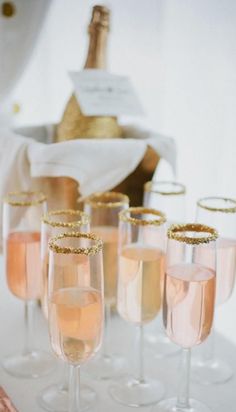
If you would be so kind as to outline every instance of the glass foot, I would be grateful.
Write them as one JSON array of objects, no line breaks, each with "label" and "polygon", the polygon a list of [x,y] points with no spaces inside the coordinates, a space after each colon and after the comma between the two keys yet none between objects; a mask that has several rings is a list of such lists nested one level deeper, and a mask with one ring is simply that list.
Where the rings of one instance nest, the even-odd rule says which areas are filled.
[{"label": "glass foot", "polygon": [[102,379],[106,380],[107,379],[113,378],[122,370],[124,370],[125,366],[125,359],[122,357],[118,355],[110,356],[106,356],[102,355],[94,358],[83,367],[83,371],[91,377],[98,379]]},{"label": "glass foot", "polygon": [[[56,384],[48,387],[43,390],[40,394],[38,398],[38,402],[40,406],[49,412],[68,412],[69,396],[68,388],[60,384],[56,385]],[[97,398],[96,392],[93,389],[86,385],[81,385],[80,397],[81,405],[81,411],[85,411],[89,409],[94,405]]]},{"label": "glass foot", "polygon": [[121,404],[133,407],[138,407],[151,405],[157,402],[164,397],[164,388],[161,382],[153,380],[138,381],[132,377],[121,377],[120,379],[115,381],[113,385],[109,387],[109,393],[114,400]]},{"label": "glass foot", "polygon": [[42,351],[33,351],[33,352],[11,356],[2,361],[2,365],[6,372],[13,376],[21,378],[36,378],[47,375],[47,374],[51,373],[56,366],[56,362],[54,358],[49,353]]},{"label": "glass foot", "polygon": [[152,351],[155,353],[154,357],[159,358],[163,358],[177,355],[181,351],[180,347],[171,342],[167,336],[163,333],[159,332],[156,336],[153,332],[153,334],[150,333],[145,336],[145,339],[149,346],[151,346]]},{"label": "glass foot", "polygon": [[217,359],[213,359],[206,361],[198,360],[193,358],[191,368],[191,379],[195,382],[202,384],[208,385],[213,384],[219,384],[224,383],[230,380],[233,376],[233,372],[230,366],[226,363],[222,361]]},{"label": "glass foot", "polygon": [[177,400],[176,398],[172,398],[170,399],[166,399],[162,401],[156,405],[151,409],[151,412],[212,412],[212,410],[210,409],[205,405],[198,401],[194,399],[190,399],[189,402],[189,407],[185,408],[187,407],[176,406]]}]

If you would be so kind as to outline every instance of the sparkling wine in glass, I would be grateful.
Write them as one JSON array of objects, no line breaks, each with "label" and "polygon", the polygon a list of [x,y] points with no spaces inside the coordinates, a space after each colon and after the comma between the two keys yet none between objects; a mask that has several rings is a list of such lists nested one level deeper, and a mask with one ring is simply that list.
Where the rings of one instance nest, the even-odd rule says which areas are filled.
[{"label": "sparkling wine in glass", "polygon": [[95,235],[90,233],[72,232],[68,232],[52,238],[49,242],[49,283],[48,287],[49,303],[49,329],[52,348],[56,355],[70,366],[70,375],[68,405],[68,412],[80,412],[82,409],[80,401],[80,381],[79,374],[81,365],[89,360],[100,349],[103,327],[103,279],[102,256],[102,241]]},{"label": "sparkling wine in glass", "polygon": [[120,315],[123,319],[137,326],[139,338],[139,350],[138,359],[139,373],[137,377],[129,376],[124,376],[113,384],[108,390],[115,401],[123,404],[136,407],[150,405],[156,402],[162,398],[164,394],[164,389],[162,384],[157,380],[153,380],[145,376],[144,372],[143,333],[143,326],[154,320],[160,311],[162,303],[162,291],[165,263],[165,237],[166,233],[165,224],[165,215],[157,210],[140,207],[136,207],[127,209],[120,213],[119,236],[119,268],[118,283],[117,308]]},{"label": "sparkling wine in glass", "polygon": [[[190,370],[191,348],[197,345],[204,341],[210,333],[213,321],[216,283],[216,251],[215,247],[217,236],[217,232],[214,228],[201,224],[193,224],[171,225],[168,231],[167,260],[165,273],[163,303],[163,320],[165,329],[167,334],[170,339],[182,348],[182,364],[178,371],[179,388],[177,398],[165,399],[152,408],[152,412],[210,412],[209,408],[197,400],[189,398],[189,380]],[[207,258],[202,259],[203,253]],[[206,253],[209,249],[211,253]]]},{"label": "sparkling wine in glass", "polygon": [[65,232],[74,232],[72,231],[81,232],[88,232],[90,228],[90,219],[88,215],[82,211],[70,209],[66,209],[62,210],[56,210],[50,211],[43,215],[42,219],[41,232],[41,255],[43,275],[43,282],[41,292],[41,300],[42,304],[43,312],[46,318],[48,318],[48,281],[49,259],[49,252],[48,245],[49,239]]},{"label": "sparkling wine in glass", "polygon": [[105,320],[105,333],[103,345],[101,353],[90,363],[86,367],[86,372],[98,378],[104,379],[108,379],[114,376],[124,365],[125,361],[121,355],[113,353],[110,339],[112,332],[112,324],[111,319],[112,309],[114,309],[116,304],[117,286],[118,259],[117,255],[118,251],[118,232],[119,212],[128,208],[129,200],[127,196],[121,193],[115,192],[105,192],[103,193],[96,193],[85,199],[84,206],[84,211],[90,216],[91,222],[91,230],[101,238],[103,242],[103,257],[104,279]]},{"label": "sparkling wine in glass", "polygon": [[[43,312],[47,320],[48,317],[48,287],[49,255],[48,242],[51,237],[56,236],[65,232],[74,232],[72,231],[88,232],[90,226],[89,224],[90,220],[87,214],[78,210],[64,209],[66,210],[55,210],[47,212],[42,218],[41,233],[41,254],[43,281],[41,292],[41,300]],[[68,408],[68,400],[69,392],[68,381],[69,369],[68,365],[64,363],[63,374],[59,382],[51,385],[42,390],[38,398],[40,404],[46,411],[61,412],[67,412]],[[96,393],[93,389],[82,383],[80,397],[82,411],[89,409],[96,399]]]},{"label": "sparkling wine in glass", "polygon": [[35,378],[51,372],[54,367],[54,362],[52,357],[49,353],[36,349],[33,339],[34,319],[34,311],[37,301],[40,297],[41,289],[41,276],[40,243],[41,237],[40,232],[41,216],[46,210],[46,201],[45,197],[42,193],[32,192],[12,192],[7,195],[4,201],[3,210],[3,230],[4,252],[5,268],[8,287],[12,294],[23,301],[25,305],[25,329],[26,327],[24,348],[21,354],[11,356],[3,360],[3,366],[6,371],[14,376],[22,378]]},{"label": "sparkling wine in glass", "polygon": [[[182,184],[174,181],[149,181],[144,186],[144,207],[153,207],[163,211],[165,213],[167,220],[167,227],[174,223],[185,222],[186,187]],[[159,323],[159,316],[156,322],[146,331],[145,338],[147,342],[154,351],[156,355],[155,356],[159,358],[175,355],[179,352],[179,347],[172,343],[163,330],[163,325]]]},{"label": "sparkling wine in glass", "polygon": [[[219,231],[219,238],[217,242],[217,272],[216,295],[216,300],[217,310],[220,310],[220,306],[228,301],[234,288],[236,272],[236,201],[232,199],[219,197],[210,197],[200,199],[197,203],[196,220],[212,225]],[[212,384],[223,383],[232,378],[233,374],[232,367],[223,360],[218,358],[215,353],[215,349],[214,328],[211,334],[199,353],[193,360],[192,376],[194,380],[202,384]],[[208,256],[203,251],[199,251],[202,255],[202,260],[207,260]],[[210,248],[209,253],[215,253]]]}]

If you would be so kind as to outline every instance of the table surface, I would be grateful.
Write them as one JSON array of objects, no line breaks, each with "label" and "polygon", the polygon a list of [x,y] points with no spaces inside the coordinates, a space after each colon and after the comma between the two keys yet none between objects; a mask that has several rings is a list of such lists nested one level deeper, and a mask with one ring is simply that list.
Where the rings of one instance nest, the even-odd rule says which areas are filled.
[{"label": "table surface", "polygon": [[[0,317],[1,331],[0,360],[10,354],[20,352],[23,344],[23,303],[11,295],[7,288],[3,271],[2,257],[0,257],[1,281]],[[0,384],[9,395],[19,412],[42,412],[43,410],[37,402],[37,397],[41,390],[52,383],[59,381],[61,374],[61,367],[59,364],[54,373],[46,377],[35,379],[18,379],[10,376],[0,367]],[[205,386],[192,383],[190,388],[191,396],[205,402],[208,406],[212,408],[212,412],[236,412],[236,377],[229,382],[225,384],[214,386]],[[166,388],[166,397],[176,395],[177,387],[179,376],[178,370],[179,366],[179,355],[162,360],[155,358],[155,352],[149,351],[146,344],[145,359],[145,365],[146,375],[151,377],[160,379],[164,384]],[[112,347],[126,357],[126,370],[131,372],[134,371],[136,365],[134,356],[135,328],[117,317],[113,321]],[[110,398],[107,391],[111,381],[99,381],[87,376],[82,367],[81,381],[88,384],[96,390],[98,397],[98,401],[95,407],[90,409],[91,412],[125,412],[132,411],[133,408],[123,406],[116,403]],[[217,334],[216,350],[224,359],[230,363],[232,368],[236,373],[236,346],[221,335]],[[39,308],[36,317],[36,321],[37,325],[35,333],[35,341],[38,347],[50,350],[46,321],[44,319]],[[149,412],[151,407],[139,409]]]}]

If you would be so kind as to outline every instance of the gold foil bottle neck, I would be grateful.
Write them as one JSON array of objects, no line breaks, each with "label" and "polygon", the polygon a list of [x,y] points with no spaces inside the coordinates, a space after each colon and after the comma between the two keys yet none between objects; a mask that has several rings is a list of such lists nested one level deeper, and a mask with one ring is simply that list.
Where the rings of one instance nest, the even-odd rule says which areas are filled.
[{"label": "gold foil bottle neck", "polygon": [[91,22],[90,23],[88,29],[89,32],[95,28],[104,28],[108,30],[109,30],[110,14],[110,13],[109,9],[105,6],[99,5],[97,5],[93,7]]},{"label": "gold foil bottle neck", "polygon": [[[66,107],[61,121],[56,128],[55,142],[79,138],[117,138],[122,137],[122,128],[118,125],[117,118],[113,116],[87,116],[83,114],[75,95],[72,95]],[[87,69],[93,68],[98,69],[106,69],[106,62],[107,40],[109,28],[110,16],[109,8],[99,5],[93,7],[91,20],[89,26],[89,42],[88,51],[84,68]]]},{"label": "gold foil bottle neck", "polygon": [[106,60],[107,40],[109,28],[110,20],[110,14],[109,9],[103,6],[94,6],[92,13],[91,21],[88,27],[89,39],[89,43],[87,56],[86,61],[84,67],[85,69],[92,68],[102,69],[106,69]]}]

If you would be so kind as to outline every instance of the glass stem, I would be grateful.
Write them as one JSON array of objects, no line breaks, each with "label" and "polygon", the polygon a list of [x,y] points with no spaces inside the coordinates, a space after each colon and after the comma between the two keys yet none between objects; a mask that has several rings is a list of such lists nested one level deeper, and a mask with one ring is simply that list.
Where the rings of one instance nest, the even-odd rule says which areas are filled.
[{"label": "glass stem", "polygon": [[190,408],[189,401],[189,394],[190,372],[191,350],[189,349],[184,348],[182,351],[182,355],[180,371],[178,392],[177,403],[176,408],[182,409],[186,409]]},{"label": "glass stem", "polygon": [[214,359],[215,345],[215,331],[213,327],[211,331],[211,332],[206,341],[203,345],[202,348],[202,358],[203,362],[205,362],[210,361]]},{"label": "glass stem", "polygon": [[69,385],[68,385],[70,377],[70,368],[68,364],[63,362],[62,378],[60,383],[59,384],[60,390],[63,391],[68,391],[69,389]]},{"label": "glass stem", "polygon": [[138,379],[137,379],[139,383],[143,383],[145,382],[144,375],[144,355],[143,351],[144,347],[144,336],[143,325],[139,325],[138,328]]},{"label": "glass stem", "polygon": [[76,365],[77,366],[71,365],[70,366],[69,389],[69,407],[68,412],[80,412],[80,366]]},{"label": "glass stem", "polygon": [[110,334],[111,316],[111,307],[110,303],[106,303],[105,306],[105,325],[104,332],[103,351],[103,357],[109,357],[111,356],[110,351]]},{"label": "glass stem", "polygon": [[33,351],[34,343],[33,345],[34,327],[34,318],[35,302],[33,301],[25,301],[24,312],[25,333],[25,340],[23,353],[26,354],[32,353]]}]

